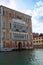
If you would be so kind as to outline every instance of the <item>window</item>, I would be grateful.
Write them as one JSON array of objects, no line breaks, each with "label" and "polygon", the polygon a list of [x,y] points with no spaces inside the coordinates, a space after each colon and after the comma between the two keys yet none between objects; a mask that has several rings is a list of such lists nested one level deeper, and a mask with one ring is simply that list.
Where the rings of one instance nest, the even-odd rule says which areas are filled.
[{"label": "window", "polygon": [[35,41],[32,42],[35,43]]},{"label": "window", "polygon": [[38,43],[38,41],[35,42]]},{"label": "window", "polygon": [[28,38],[28,36],[29,35],[25,34],[13,33],[13,39],[25,40],[29,39]]},{"label": "window", "polygon": [[26,23],[27,22],[27,18],[25,18]]},{"label": "window", "polygon": [[14,28],[16,28],[16,24],[14,22]]},{"label": "window", "polygon": [[25,47],[25,42],[23,42],[23,47]]},{"label": "window", "polygon": [[10,47],[12,47],[12,41],[10,41]]},{"label": "window", "polygon": [[10,31],[10,39],[12,39],[12,33]]},{"label": "window", "polygon": [[6,11],[6,15],[8,18],[8,11]]},{"label": "window", "polygon": [[16,15],[17,20],[18,19],[22,19],[22,15],[18,13]]},{"label": "window", "polygon": [[2,37],[4,40],[5,38],[5,32],[3,32]]},{"label": "window", "polygon": [[6,48],[10,48],[10,43],[8,42],[6,42]]},{"label": "window", "polygon": [[27,46],[28,48],[29,44],[27,41]]},{"label": "window", "polygon": [[10,30],[11,28],[11,22],[10,24]]},{"label": "window", "polygon": [[2,24],[2,28],[5,29],[5,20],[3,20]]},{"label": "window", "polygon": [[28,21],[28,20],[27,16],[24,16],[24,19],[27,23]]},{"label": "window", "polygon": [[13,12],[11,18],[14,18],[14,15]]},{"label": "window", "polygon": [[39,39],[40,39],[40,38],[39,37]]},{"label": "window", "polygon": [[23,19],[19,16],[15,17],[18,19]]},{"label": "window", "polygon": [[32,41],[30,45],[31,47],[32,45]]},{"label": "window", "polygon": [[26,34],[24,35],[25,37],[25,41],[27,39]]},{"label": "window", "polygon": [[10,18],[11,17],[11,13],[9,13]]},{"label": "window", "polygon": [[25,34],[13,33],[13,39],[25,40],[27,39],[25,36]]},{"label": "window", "polygon": [[28,35],[26,34],[24,36],[26,41],[28,39]]},{"label": "window", "polygon": [[19,29],[16,29],[16,31],[19,31]]},{"label": "window", "polygon": [[26,25],[20,23],[14,22],[13,25],[13,30],[15,30],[21,32],[27,32],[27,28]]},{"label": "window", "polygon": [[13,28],[11,29],[16,30],[16,23],[14,21],[13,26]]},{"label": "window", "polygon": [[4,8],[3,7],[3,17],[5,14]]},{"label": "window", "polygon": [[3,41],[3,48],[5,48],[5,41]]},{"label": "window", "polygon": [[42,41],[43,43],[43,40]]},{"label": "window", "polygon": [[14,18],[14,12],[12,10],[9,14],[10,17],[13,18]]},{"label": "window", "polygon": [[28,35],[26,33],[24,36],[24,40],[27,40],[28,39]]},{"label": "window", "polygon": [[15,47],[17,47],[17,42],[15,40]]}]

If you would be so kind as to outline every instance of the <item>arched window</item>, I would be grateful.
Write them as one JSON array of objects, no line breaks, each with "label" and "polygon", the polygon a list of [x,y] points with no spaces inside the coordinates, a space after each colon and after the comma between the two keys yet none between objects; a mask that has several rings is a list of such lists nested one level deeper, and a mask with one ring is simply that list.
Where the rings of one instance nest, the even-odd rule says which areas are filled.
[{"label": "arched window", "polygon": [[15,40],[15,47],[17,47],[17,42]]},{"label": "arched window", "polygon": [[29,47],[29,42],[27,42],[27,47]]},{"label": "arched window", "polygon": [[30,45],[31,47],[32,45],[32,41]]},{"label": "arched window", "polygon": [[25,42],[23,42],[23,47],[25,47]]},{"label": "arched window", "polygon": [[2,32],[2,38],[5,39],[5,32]]},{"label": "arched window", "polygon": [[5,41],[3,41],[3,48],[5,48]]},{"label": "arched window", "polygon": [[10,48],[10,43],[8,42],[6,42],[6,48]]},{"label": "arched window", "polygon": [[12,47],[12,41],[10,41],[10,47]]}]

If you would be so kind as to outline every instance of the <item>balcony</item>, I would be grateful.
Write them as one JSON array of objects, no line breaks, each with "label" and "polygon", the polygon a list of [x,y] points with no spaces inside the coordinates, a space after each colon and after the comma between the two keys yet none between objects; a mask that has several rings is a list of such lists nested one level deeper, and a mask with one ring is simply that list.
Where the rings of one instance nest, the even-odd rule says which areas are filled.
[{"label": "balcony", "polygon": [[11,24],[10,22],[10,27],[11,29],[9,30],[20,32],[27,33],[27,28],[28,30],[27,25],[28,24],[24,21],[17,19],[14,19],[10,20]]},{"label": "balcony", "polygon": [[12,19],[12,21],[23,25],[27,26],[27,23],[26,22],[19,19]]}]

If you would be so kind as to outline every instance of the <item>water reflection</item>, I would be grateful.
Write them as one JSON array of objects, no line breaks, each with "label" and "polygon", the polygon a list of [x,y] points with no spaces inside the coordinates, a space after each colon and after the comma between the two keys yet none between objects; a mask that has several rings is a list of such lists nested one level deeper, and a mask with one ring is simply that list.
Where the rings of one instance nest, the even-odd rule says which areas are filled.
[{"label": "water reflection", "polygon": [[25,50],[27,51],[23,50],[25,51],[20,51],[8,52],[0,52],[0,65],[43,65],[43,49],[35,49],[33,50]]}]

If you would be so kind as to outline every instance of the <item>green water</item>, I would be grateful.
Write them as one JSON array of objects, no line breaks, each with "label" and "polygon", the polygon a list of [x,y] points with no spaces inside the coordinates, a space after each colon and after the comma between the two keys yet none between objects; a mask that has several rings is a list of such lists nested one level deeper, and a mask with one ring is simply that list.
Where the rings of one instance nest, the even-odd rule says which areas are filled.
[{"label": "green water", "polygon": [[26,50],[20,51],[8,52],[0,52],[0,65],[43,65],[43,49],[36,49],[32,50]]}]

